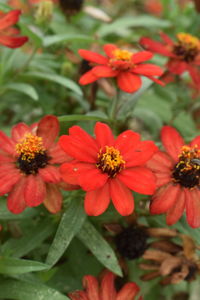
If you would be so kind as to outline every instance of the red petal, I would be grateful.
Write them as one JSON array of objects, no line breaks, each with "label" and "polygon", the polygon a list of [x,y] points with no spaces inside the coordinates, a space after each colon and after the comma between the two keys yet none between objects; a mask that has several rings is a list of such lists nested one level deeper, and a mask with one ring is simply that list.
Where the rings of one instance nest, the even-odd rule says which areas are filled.
[{"label": "red petal", "polygon": [[11,136],[14,142],[19,142],[19,140],[23,138],[26,133],[30,132],[30,130],[29,126],[28,126],[24,123],[18,123],[17,125],[13,126],[11,133]]},{"label": "red petal", "polygon": [[74,185],[78,185],[79,181],[78,182],[78,177],[80,172],[86,172],[91,169],[95,167],[94,166],[93,164],[82,163],[75,161],[70,162],[72,163],[64,163],[60,168],[60,172],[63,180],[68,183]]},{"label": "red petal", "polygon": [[129,72],[120,72],[118,76],[117,77],[117,82],[120,89],[128,93],[132,93],[137,91],[141,86],[142,82],[140,77]]},{"label": "red petal", "polygon": [[107,271],[103,277],[101,283],[101,299],[104,300],[116,300],[116,292],[114,284],[114,282],[116,275],[111,272]]},{"label": "red petal", "polygon": [[166,83],[158,79],[153,77],[154,76],[145,76],[148,78],[158,84],[162,86],[165,86]]},{"label": "red petal", "polygon": [[84,85],[86,85],[94,82],[98,80],[99,78],[95,75],[94,74],[92,68],[91,70],[87,72],[83,75],[81,76],[79,80],[79,84]]},{"label": "red petal", "polygon": [[110,67],[108,66],[96,66],[92,69],[92,73],[96,76],[100,78],[101,77],[116,77],[119,72],[120,71],[114,70]]},{"label": "red petal", "polygon": [[114,147],[120,150],[120,152],[123,156],[127,153],[134,150],[136,148],[140,141],[140,135],[137,133],[130,130],[126,130],[118,136],[115,142]]},{"label": "red petal", "polygon": [[24,200],[24,191],[26,184],[26,178],[24,177],[22,177],[18,184],[17,183],[9,194],[8,196],[7,203],[8,208],[12,213],[16,214],[20,213],[26,208],[26,204]]},{"label": "red petal", "polygon": [[32,207],[40,205],[44,200],[46,195],[46,188],[45,184],[40,175],[28,175],[26,178],[26,185],[24,191],[24,195],[25,201],[27,205],[28,206]]},{"label": "red petal", "polygon": [[2,164],[5,163],[11,163],[15,161],[15,158],[9,155],[9,154],[2,151],[0,151],[0,161]]},{"label": "red petal", "polygon": [[87,132],[80,127],[78,126],[72,126],[69,130],[69,134],[75,138],[79,140],[79,142],[85,143],[84,147],[89,147],[91,149],[96,152],[99,150],[99,147],[98,147],[96,142],[94,138],[90,136]]},{"label": "red petal", "polygon": [[167,153],[159,151],[158,152],[154,154],[152,158],[147,162],[147,165],[152,171],[157,172],[166,172],[170,173],[173,167],[174,167],[174,163],[172,161],[170,157]]},{"label": "red petal", "polygon": [[185,189],[182,189],[180,192],[179,199],[175,203],[167,212],[166,221],[168,225],[172,225],[176,223],[180,218],[182,215],[184,211],[185,205]]},{"label": "red petal", "polygon": [[51,183],[59,183],[61,181],[61,177],[58,167],[53,166],[49,165],[44,168],[40,168],[39,170],[39,174],[40,174],[43,180],[43,181]]},{"label": "red petal", "polygon": [[158,149],[154,142],[150,141],[143,141],[138,144],[137,148],[129,152],[124,155],[124,158],[126,162],[126,168],[143,165],[144,164],[152,157],[154,153],[158,151]]},{"label": "red petal", "polygon": [[100,148],[103,148],[105,146],[113,146],[115,139],[112,132],[110,128],[107,124],[99,122],[97,122],[95,126],[94,132],[95,132],[96,139]]},{"label": "red petal", "polygon": [[58,143],[56,144],[48,150],[48,156],[51,157],[50,163],[53,164],[59,164],[70,161],[73,159],[63,151]]},{"label": "red petal", "polygon": [[46,187],[46,196],[43,202],[48,211],[54,214],[60,211],[61,210],[62,202],[62,195],[58,187],[54,184],[47,184]]},{"label": "red petal", "polygon": [[91,216],[97,216],[102,214],[107,208],[109,204],[110,200],[109,190],[109,186],[110,185],[106,184],[104,186],[94,191],[87,192],[85,198],[84,203],[84,207],[87,214]]},{"label": "red petal", "polygon": [[158,53],[165,56],[169,56],[169,57],[173,56],[171,51],[168,50],[168,47],[160,42],[155,41],[147,37],[144,37],[140,39],[140,44],[146,48],[147,49],[153,52]]},{"label": "red petal", "polygon": [[119,49],[113,44],[107,44],[105,45],[104,46],[104,50],[107,56],[110,58],[114,57],[114,56],[113,54],[114,50]]},{"label": "red petal", "polygon": [[148,169],[144,167],[133,167],[135,168],[131,168],[125,169],[118,174],[118,179],[124,183],[127,187],[136,192],[141,194],[150,195],[154,193],[156,186],[156,178],[154,174]]},{"label": "red petal", "polygon": [[179,201],[179,196],[181,191],[179,185],[174,186],[174,185],[170,183],[166,186],[161,187],[155,194],[153,197],[153,198],[152,202],[150,206],[150,210],[151,214],[159,214],[167,212],[167,211],[175,205],[176,201]]},{"label": "red petal", "polygon": [[165,43],[172,46],[174,45],[174,41],[166,34],[164,32],[160,32],[160,36]]},{"label": "red petal", "polygon": [[200,73],[198,69],[188,64],[188,68],[187,68],[192,79],[195,85],[199,86],[200,84]]},{"label": "red petal", "polygon": [[128,282],[130,283],[126,283],[118,293],[116,299],[117,300],[133,300],[134,298],[138,293],[140,289],[134,282]]},{"label": "red petal", "polygon": [[192,190],[186,189],[185,190],[186,209],[186,213],[188,224],[193,228],[195,228],[200,227],[200,193],[196,188]]},{"label": "red petal", "polygon": [[199,149],[200,147],[200,136],[196,136],[198,137],[194,138],[190,144],[192,146],[193,146],[197,145]]},{"label": "red petal", "polygon": [[[20,180],[21,176],[19,170],[14,167],[14,165],[10,165],[7,169],[6,166],[9,166],[8,164],[3,164],[0,169],[0,195],[3,195],[9,192],[16,183]],[[3,167],[3,166],[5,166],[4,170]]]},{"label": "red petal", "polygon": [[89,300],[89,298],[87,296],[85,291],[76,291],[68,294],[70,298],[70,299],[75,300]]},{"label": "red petal", "polygon": [[3,16],[0,20],[0,30],[6,29],[8,27],[13,25],[18,22],[20,14],[21,14],[21,11],[19,10],[13,10],[9,12]]},{"label": "red petal", "polygon": [[140,64],[136,66],[132,69],[133,73],[142,74],[140,75],[149,76],[159,76],[163,74],[163,70],[158,66],[151,64]]},{"label": "red petal", "polygon": [[148,60],[152,58],[153,56],[153,54],[151,52],[147,51],[143,51],[133,54],[132,58],[132,62],[135,64],[137,64]]},{"label": "red petal", "polygon": [[170,183],[171,179],[171,173],[173,172],[169,171],[171,172],[166,172],[164,173],[158,172],[154,175],[156,175],[156,188],[160,187],[166,184]]},{"label": "red petal", "polygon": [[64,135],[62,136],[61,136],[59,140],[59,144],[64,151],[70,156],[77,159],[78,160],[84,162],[92,163],[96,163],[97,162],[97,158],[98,152],[97,152],[90,148],[90,145],[87,145],[84,140],[82,141],[71,136]]},{"label": "red petal", "polygon": [[0,44],[2,44],[7,47],[12,48],[16,48],[21,47],[24,43],[28,41],[28,38],[26,37],[13,37],[2,35],[0,35]]},{"label": "red petal", "polygon": [[111,179],[110,182],[110,193],[112,201],[117,211],[123,216],[129,215],[133,212],[134,208],[134,199],[131,191],[117,178],[115,179]]},{"label": "red petal", "polygon": [[84,275],[83,281],[83,285],[86,290],[86,293],[89,299],[90,300],[100,300],[99,293],[99,288],[97,279],[93,276],[89,275],[85,276]]},{"label": "red petal", "polygon": [[182,146],[184,145],[184,141],[183,139],[176,129],[170,126],[164,126],[161,131],[161,138],[163,145],[170,156],[171,156],[175,163],[178,161],[178,157],[181,151]]},{"label": "red petal", "polygon": [[15,147],[15,143],[8,137],[3,133],[5,132],[0,131],[0,149],[1,149],[6,152],[13,155],[14,153]]},{"label": "red petal", "polygon": [[103,64],[101,65],[107,64],[108,60],[107,58],[97,53],[83,49],[80,49],[78,52],[80,56],[86,60],[92,62],[92,63]]},{"label": "red petal", "polygon": [[59,123],[57,117],[56,117],[52,115],[48,115],[44,117],[43,117],[38,124],[37,135],[43,138],[43,143],[46,149],[47,149],[53,144],[59,133]]},{"label": "red petal", "polygon": [[172,59],[168,62],[167,67],[169,68],[170,72],[174,73],[175,74],[180,75],[184,72],[187,71],[188,65],[185,61],[181,61],[178,59]]},{"label": "red petal", "polygon": [[89,170],[86,171],[88,172],[81,172],[78,179],[79,181],[79,185],[86,191],[90,191],[95,190],[103,186],[107,182],[108,178],[108,177],[107,173],[103,173],[98,169],[94,166]]}]

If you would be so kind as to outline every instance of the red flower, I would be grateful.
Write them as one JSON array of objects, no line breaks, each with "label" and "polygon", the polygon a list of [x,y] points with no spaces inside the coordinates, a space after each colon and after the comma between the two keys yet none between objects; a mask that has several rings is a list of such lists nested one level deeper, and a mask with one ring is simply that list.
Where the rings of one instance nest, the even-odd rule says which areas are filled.
[{"label": "red flower", "polygon": [[[103,276],[100,283],[98,281],[94,276],[88,275],[84,276],[83,280],[83,284],[84,290],[78,291],[73,292],[69,294],[69,297],[73,300],[132,300],[136,299],[135,297],[141,289],[133,282],[126,283],[120,290],[119,292],[116,291],[114,283],[115,277],[115,275],[111,272],[107,271]],[[140,296],[138,300],[144,299]]]},{"label": "red flower", "polygon": [[[58,144],[54,142],[59,132],[59,124],[57,118],[53,116],[45,116],[40,122],[29,127],[24,123],[20,123],[12,127],[11,138],[7,137],[1,130],[0,134],[0,195],[8,194],[8,200],[7,204],[10,211],[17,214],[23,211],[27,206],[32,207],[40,205],[43,201],[44,204],[50,212],[55,213],[61,209],[62,196],[59,190],[58,185],[61,181],[59,170],[56,165],[64,162],[70,159],[61,149]],[[71,185],[65,188],[71,189]]]},{"label": "red flower", "polygon": [[85,85],[93,82],[103,77],[116,77],[119,88],[127,93],[131,93],[135,92],[140,88],[142,83],[141,79],[141,75],[145,76],[158,83],[163,84],[162,82],[152,76],[160,76],[163,72],[161,68],[155,65],[151,64],[144,64],[142,63],[152,58],[153,54],[151,52],[145,51],[134,53],[130,52],[126,50],[122,50],[118,48],[112,44],[107,44],[104,46],[104,50],[107,56],[106,57],[94,52],[82,49],[79,50],[80,56],[87,60],[91,63],[95,65],[93,68],[82,76],[79,81],[80,84]]},{"label": "red flower", "polygon": [[200,65],[200,40],[196,37],[186,33],[177,33],[177,41],[174,42],[170,37],[163,33],[160,34],[162,42],[155,41],[147,37],[141,38],[140,42],[144,47],[150,51],[163,55],[169,58],[167,65],[167,67],[172,74],[180,75],[186,71],[188,71],[193,81],[196,82],[198,77],[198,84],[200,84],[200,74],[198,70],[198,66]]},{"label": "red flower", "polygon": [[145,0],[144,7],[147,12],[153,15],[157,16],[161,16],[163,12],[163,5],[161,1],[162,0]]},{"label": "red flower", "polygon": [[96,216],[102,214],[108,206],[111,198],[116,209],[122,215],[128,215],[132,213],[134,208],[133,196],[131,190],[144,194],[153,194],[155,187],[155,179],[153,173],[147,168],[144,165],[158,149],[152,141],[140,141],[140,136],[138,133],[128,130],[122,133],[115,139],[109,127],[103,123],[97,122],[95,126],[95,132],[96,138],[92,137],[78,126],[74,126],[69,129],[69,135],[62,135],[59,141],[60,145],[66,153],[74,158],[73,162],[66,163],[61,166],[61,172],[63,180],[71,184],[80,185],[86,192],[85,203],[85,210],[87,214]]},{"label": "red flower", "polygon": [[180,135],[173,127],[168,126],[164,126],[161,132],[161,140],[166,151],[164,152],[158,151],[147,164],[147,165],[155,174],[157,178],[157,189],[153,197],[150,207],[150,212],[153,214],[167,213],[166,220],[168,225],[171,225],[177,222],[186,208],[187,220],[190,226],[194,228],[200,226],[200,183],[199,179],[200,175],[200,135],[193,139],[189,145],[185,145],[183,138]]},{"label": "red flower", "polygon": [[10,48],[16,48],[21,47],[24,43],[28,41],[28,37],[22,36],[18,36],[16,35],[20,32],[14,28],[10,27],[13,25],[17,23],[19,19],[20,14],[21,14],[20,10],[13,10],[5,14],[4,13],[2,14],[1,12],[0,25],[0,44]]}]

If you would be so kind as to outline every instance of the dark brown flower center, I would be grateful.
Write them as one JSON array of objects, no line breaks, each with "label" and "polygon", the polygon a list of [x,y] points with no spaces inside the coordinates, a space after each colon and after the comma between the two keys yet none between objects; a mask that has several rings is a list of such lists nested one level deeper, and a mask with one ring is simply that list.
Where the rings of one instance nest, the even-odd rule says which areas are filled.
[{"label": "dark brown flower center", "polygon": [[27,175],[32,174],[36,174],[40,168],[44,168],[47,165],[50,158],[47,154],[45,147],[44,149],[42,138],[34,135],[30,133],[27,133],[16,146],[16,151],[19,155],[17,159],[17,166],[23,173]]},{"label": "dark brown flower center", "polygon": [[114,147],[105,146],[105,149],[101,149],[98,155],[98,160],[96,165],[98,169],[100,169],[103,173],[107,173],[109,177],[115,177],[123,168],[124,170],[125,162],[122,157],[119,150],[114,148]]},{"label": "dark brown flower center", "polygon": [[173,182],[178,183],[182,186],[188,188],[193,188],[200,185],[200,180],[199,182],[200,174],[200,151],[197,146],[191,147],[187,146],[183,146],[182,149],[181,153],[179,156],[179,161],[175,166],[172,172]]},{"label": "dark brown flower center", "polygon": [[177,36],[178,42],[174,45],[173,49],[173,53],[178,56],[179,56],[181,60],[183,60],[187,62],[192,62],[200,52],[200,43],[199,39],[189,34],[183,33],[178,33]]}]

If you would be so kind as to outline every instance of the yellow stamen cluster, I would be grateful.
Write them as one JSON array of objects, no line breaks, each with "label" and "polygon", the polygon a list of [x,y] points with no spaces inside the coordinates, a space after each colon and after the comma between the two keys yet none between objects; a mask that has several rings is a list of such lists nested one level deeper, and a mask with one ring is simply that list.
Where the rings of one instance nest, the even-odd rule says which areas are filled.
[{"label": "yellow stamen cluster", "polygon": [[108,173],[109,176],[114,177],[115,177],[118,172],[119,172],[124,168],[125,162],[122,157],[119,150],[112,147],[106,146],[105,148],[105,152],[101,149],[98,155],[98,160],[97,167],[103,171],[104,172]]},{"label": "yellow stamen cluster", "polygon": [[34,159],[36,154],[43,154],[45,151],[45,149],[43,145],[42,137],[39,137],[34,135],[30,133],[27,133],[20,141],[15,147],[16,147],[16,151],[19,155],[23,155],[21,157],[22,160],[26,160],[30,161],[30,160]]},{"label": "yellow stamen cluster", "polygon": [[113,51],[113,56],[114,54],[115,59],[119,60],[128,61],[130,60],[133,54],[134,53],[130,52],[127,50],[125,50],[117,49]]},{"label": "yellow stamen cluster", "polygon": [[182,45],[188,49],[196,49],[200,50],[200,40],[196,37],[186,33],[178,33],[177,36],[177,38]]},{"label": "yellow stamen cluster", "polygon": [[186,146],[186,145],[182,147],[181,152],[179,156],[180,159],[178,164],[177,167],[181,166],[179,165],[184,165],[184,168],[181,170],[184,171],[192,170],[193,169],[200,170],[200,150],[197,145],[193,146],[194,147]]}]

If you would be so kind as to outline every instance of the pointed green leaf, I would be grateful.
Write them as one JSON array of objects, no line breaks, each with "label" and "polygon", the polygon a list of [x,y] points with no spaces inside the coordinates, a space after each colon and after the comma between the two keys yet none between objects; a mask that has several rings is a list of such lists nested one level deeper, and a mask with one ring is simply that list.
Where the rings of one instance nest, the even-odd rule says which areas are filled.
[{"label": "pointed green leaf", "polygon": [[7,280],[0,283],[0,298],[3,299],[34,300],[69,300],[69,298],[56,290],[45,285],[36,282],[32,283],[27,282],[23,282],[15,280]]},{"label": "pointed green leaf", "polygon": [[49,251],[46,261],[46,263],[50,265],[54,265],[60,258],[63,254],[69,245],[74,236],[75,236],[82,226],[85,220],[86,216],[83,207],[80,202],[81,201],[77,201],[77,199],[73,199],[70,205],[66,211],[63,215],[58,228],[56,234]]},{"label": "pointed green leaf", "polygon": [[120,276],[122,276],[122,274],[118,261],[114,252],[112,248],[111,247],[96,229],[89,221],[86,221],[81,229],[77,235],[77,236],[85,245],[95,256],[104,266],[113,272],[119,275]]},{"label": "pointed green leaf", "polygon": [[8,257],[0,257],[0,273],[3,274],[22,274],[31,272],[35,271],[39,271],[47,269],[49,266],[45,264],[35,261],[20,259]]},{"label": "pointed green leaf", "polygon": [[15,91],[23,93],[29,96],[30,97],[34,100],[38,100],[38,98],[39,98],[37,93],[34,87],[28,84],[24,83],[10,83],[5,86],[6,89]]}]

